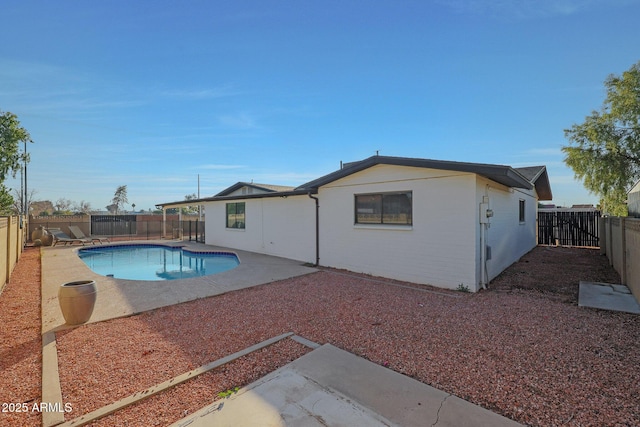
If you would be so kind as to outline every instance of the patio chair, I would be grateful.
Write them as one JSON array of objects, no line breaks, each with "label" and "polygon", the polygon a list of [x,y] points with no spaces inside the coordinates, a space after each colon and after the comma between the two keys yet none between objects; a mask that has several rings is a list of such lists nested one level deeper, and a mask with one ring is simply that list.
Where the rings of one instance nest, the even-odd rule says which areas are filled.
[{"label": "patio chair", "polygon": [[100,243],[104,243],[105,242],[109,243],[110,242],[109,238],[102,236],[89,236],[85,235],[81,229],[77,226],[73,226],[71,225],[70,224],[69,229],[72,235],[76,238],[83,239],[87,239],[94,243],[97,241]]},{"label": "patio chair", "polygon": [[91,243],[91,239],[72,238],[65,233],[58,229],[48,229],[48,231],[53,237],[53,245],[51,246],[55,246],[59,243],[64,243],[65,247],[68,244],[72,244],[77,242],[83,245],[87,243]]}]

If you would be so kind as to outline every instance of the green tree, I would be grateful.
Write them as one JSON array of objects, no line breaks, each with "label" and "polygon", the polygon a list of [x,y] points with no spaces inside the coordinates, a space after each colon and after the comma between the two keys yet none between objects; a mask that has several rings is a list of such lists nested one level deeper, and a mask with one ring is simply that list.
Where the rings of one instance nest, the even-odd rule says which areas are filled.
[{"label": "green tree", "polygon": [[[198,205],[193,205],[195,206],[190,206],[184,207],[181,209],[183,214],[192,215],[197,214],[198,212]],[[194,193],[185,196],[185,201],[196,200],[197,200],[197,195]]]},{"label": "green tree", "polygon": [[627,216],[626,198],[628,190],[640,177],[640,61],[620,76],[612,75],[608,76],[604,83],[607,94],[600,111],[593,111],[582,124],[575,124],[569,129],[565,130],[565,136],[571,144],[561,149],[565,154],[565,163],[572,168],[577,178],[583,181],[585,188],[600,197],[601,209],[609,215]]},{"label": "green tree", "polygon": [[33,142],[27,130],[22,127],[16,115],[10,112],[4,112],[0,111],[0,212],[3,214],[13,213],[13,206],[14,202],[9,189],[5,187],[4,182],[10,173],[14,177],[23,165],[29,161],[29,156],[24,151],[20,152],[20,143]]},{"label": "green tree", "polygon": [[127,192],[127,188],[126,184],[121,186],[117,187],[112,200],[112,204],[115,208],[115,213],[118,214],[119,210],[124,207],[125,204],[128,203]]}]

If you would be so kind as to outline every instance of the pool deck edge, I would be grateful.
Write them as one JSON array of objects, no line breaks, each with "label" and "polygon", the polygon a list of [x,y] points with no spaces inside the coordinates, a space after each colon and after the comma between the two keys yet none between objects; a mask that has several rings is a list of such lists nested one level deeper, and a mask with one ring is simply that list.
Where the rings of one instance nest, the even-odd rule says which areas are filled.
[{"label": "pool deck edge", "polygon": [[67,329],[57,299],[58,288],[65,283],[78,280],[95,280],[98,292],[94,310],[88,324],[121,317],[125,317],[158,308],[233,291],[315,272],[317,269],[305,266],[299,261],[233,249],[182,241],[145,242],[170,246],[183,246],[189,250],[234,252],[240,260],[238,267],[221,273],[200,277],[167,281],[133,281],[102,276],[95,273],[79,258],[77,251],[83,246],[67,246],[43,248],[42,253],[42,333]]}]

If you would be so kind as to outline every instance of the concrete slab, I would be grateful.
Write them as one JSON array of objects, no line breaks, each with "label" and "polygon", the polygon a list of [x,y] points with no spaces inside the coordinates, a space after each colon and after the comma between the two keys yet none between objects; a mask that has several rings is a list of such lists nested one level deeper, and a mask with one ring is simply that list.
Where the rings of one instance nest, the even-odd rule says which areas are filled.
[{"label": "concrete slab", "polygon": [[209,276],[169,281],[135,281],[110,278],[96,274],[79,258],[77,252],[82,246],[47,247],[42,249],[42,332],[63,329],[65,324],[57,299],[58,288],[64,283],[79,280],[95,280],[98,288],[96,304],[89,323],[121,317],[179,303],[307,274],[318,270],[305,266],[299,261],[191,242],[171,241],[145,241],[143,242],[118,242],[128,244],[133,243],[146,244],[153,243],[185,246],[193,249],[227,251],[236,253],[241,262],[235,269]]},{"label": "concrete slab", "polygon": [[586,307],[640,314],[640,306],[628,287],[620,284],[611,284],[596,282],[589,282],[581,281],[579,285],[579,294],[578,305]]},{"label": "concrete slab", "polygon": [[176,427],[181,426],[201,427],[213,425],[220,426],[352,426],[356,425],[377,426],[409,426],[472,427],[476,426],[515,427],[521,425],[492,412],[330,345],[326,344],[240,390],[229,398],[217,401],[172,425]]}]

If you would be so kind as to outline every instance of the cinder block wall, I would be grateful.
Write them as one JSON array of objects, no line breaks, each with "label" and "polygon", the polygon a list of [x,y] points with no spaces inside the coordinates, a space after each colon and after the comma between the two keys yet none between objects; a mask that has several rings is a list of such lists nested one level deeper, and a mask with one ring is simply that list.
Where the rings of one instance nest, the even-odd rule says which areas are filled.
[{"label": "cinder block wall", "polygon": [[602,229],[604,232],[602,239],[606,242],[605,251],[610,263],[620,275],[622,284],[627,285],[637,300],[640,302],[640,218],[620,217],[608,217],[603,219],[604,223]]},{"label": "cinder block wall", "polygon": [[627,259],[626,264],[626,283],[638,301],[640,302],[640,219],[635,219],[627,218],[625,222],[626,225],[625,230],[626,256]]},{"label": "cinder block wall", "polygon": [[31,216],[30,219],[27,239],[31,242],[31,234],[38,227],[43,226],[46,228],[58,228],[68,235],[70,235],[69,225],[77,225],[86,235],[90,235],[91,221],[90,215],[62,215],[60,216]]}]

